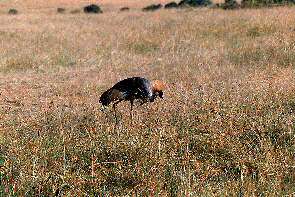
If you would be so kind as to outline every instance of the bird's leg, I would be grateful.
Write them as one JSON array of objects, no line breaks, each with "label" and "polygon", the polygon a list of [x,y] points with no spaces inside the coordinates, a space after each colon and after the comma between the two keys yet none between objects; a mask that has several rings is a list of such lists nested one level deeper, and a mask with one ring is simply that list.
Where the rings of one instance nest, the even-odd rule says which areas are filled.
[{"label": "bird's leg", "polygon": [[132,113],[134,102],[134,100],[130,100],[131,107],[130,110],[130,114],[131,122],[132,124],[133,116],[132,118]]},{"label": "bird's leg", "polygon": [[118,101],[113,104],[113,108],[115,116],[116,124],[118,124],[118,121],[116,111],[116,105],[120,102],[122,101]]},{"label": "bird's leg", "polygon": [[116,102],[115,104],[114,102],[113,107],[115,117],[116,125],[118,123],[117,119],[116,110]]}]

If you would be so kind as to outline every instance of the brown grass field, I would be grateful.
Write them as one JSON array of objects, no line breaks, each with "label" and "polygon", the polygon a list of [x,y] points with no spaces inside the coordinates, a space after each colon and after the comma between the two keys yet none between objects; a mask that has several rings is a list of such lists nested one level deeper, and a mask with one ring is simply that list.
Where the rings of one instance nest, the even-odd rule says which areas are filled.
[{"label": "brown grass field", "polygon": [[[139,8],[158,1],[104,0],[99,3],[105,12],[99,15],[71,14],[70,11],[81,7],[91,2],[84,0],[17,1],[1,0],[0,8],[0,196],[113,196],[295,196],[295,14],[295,7],[281,7],[265,9],[251,9],[228,11],[207,8],[172,10],[162,10],[151,13],[142,13]],[[104,109],[98,102],[101,93],[118,81],[129,76],[142,76],[152,79],[164,80],[168,85],[164,99],[135,109],[133,125],[129,119],[128,102],[118,106],[120,123],[116,126],[111,107]],[[8,8],[18,8],[20,14],[11,16],[7,14]],[[131,11],[122,13],[117,12],[121,6],[131,6]],[[66,7],[66,14],[56,14],[56,7]]]}]

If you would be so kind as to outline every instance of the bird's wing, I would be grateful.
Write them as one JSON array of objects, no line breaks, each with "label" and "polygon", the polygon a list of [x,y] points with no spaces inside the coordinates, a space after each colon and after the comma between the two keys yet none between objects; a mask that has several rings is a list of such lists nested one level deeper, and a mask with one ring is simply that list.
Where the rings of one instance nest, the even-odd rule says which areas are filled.
[{"label": "bird's wing", "polygon": [[144,84],[144,85],[137,88],[137,90],[138,96],[139,96],[144,99],[148,99],[152,98],[152,93],[151,88],[147,85],[149,84]]}]

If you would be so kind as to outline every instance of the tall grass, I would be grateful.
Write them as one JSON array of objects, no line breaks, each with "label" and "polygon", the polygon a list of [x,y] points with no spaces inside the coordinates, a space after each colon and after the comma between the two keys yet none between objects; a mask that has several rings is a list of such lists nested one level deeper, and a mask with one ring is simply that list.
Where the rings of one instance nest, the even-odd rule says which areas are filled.
[{"label": "tall grass", "polygon": [[[217,196],[293,196],[295,191],[294,155],[295,151],[294,134],[295,85],[293,45],[294,39],[293,33],[294,9],[285,7],[260,10],[248,10],[230,11],[201,9],[191,10],[164,10],[153,13],[144,13],[135,10],[127,13],[106,12],[98,16],[94,16],[50,13],[51,7],[43,10],[51,14],[47,15],[34,11],[15,16],[0,16],[0,73],[1,80],[0,137],[0,193],[4,196],[48,196],[57,195],[76,196]],[[128,103],[118,105],[120,123],[116,126],[112,108],[102,108],[98,102],[100,94],[114,83],[128,76],[144,76],[148,78],[164,80],[168,85],[164,100],[135,108],[133,124],[129,118]]]}]

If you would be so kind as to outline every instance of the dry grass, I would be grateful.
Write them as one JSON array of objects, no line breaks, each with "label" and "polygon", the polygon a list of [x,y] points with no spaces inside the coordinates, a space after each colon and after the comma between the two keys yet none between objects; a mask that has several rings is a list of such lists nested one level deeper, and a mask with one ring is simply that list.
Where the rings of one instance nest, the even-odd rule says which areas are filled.
[{"label": "dry grass", "polygon": [[[70,14],[56,14],[56,7],[63,7],[52,0],[41,10],[32,10],[27,1],[23,1],[24,10],[19,15],[9,16],[1,7],[0,28],[0,126],[0,196],[52,196],[55,192],[68,196],[129,196],[133,195],[150,196],[293,196],[295,192],[295,115],[295,58],[294,43],[295,15],[294,8],[283,7],[270,9],[229,11],[205,9],[187,10],[163,10],[153,13],[143,13],[138,10],[117,14],[120,4],[110,5],[112,1],[103,1],[110,11],[100,15]],[[126,105],[120,105],[121,122],[117,127],[110,109],[102,109],[98,102],[100,94],[115,82],[129,76],[143,76],[153,79],[162,79],[170,85],[165,94],[166,98],[134,110],[134,125],[130,122]],[[66,8],[76,9],[85,2],[80,1]],[[11,6],[11,1],[3,1],[2,5]]]}]

